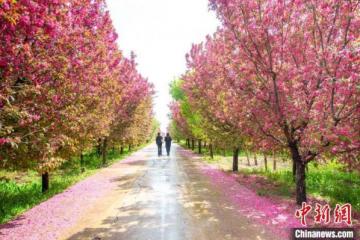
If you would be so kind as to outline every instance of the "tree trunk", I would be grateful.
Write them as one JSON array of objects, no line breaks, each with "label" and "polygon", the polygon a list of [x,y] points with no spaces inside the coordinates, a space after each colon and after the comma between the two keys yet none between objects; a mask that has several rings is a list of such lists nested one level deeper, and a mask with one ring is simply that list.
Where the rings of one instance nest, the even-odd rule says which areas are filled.
[{"label": "tree trunk", "polygon": [[190,139],[188,137],[186,140],[186,144],[189,149],[190,149]]},{"label": "tree trunk", "polygon": [[303,162],[299,152],[298,147],[296,144],[292,144],[290,147],[291,152],[292,156],[293,162],[295,162],[296,172],[295,183],[296,181],[296,203],[301,206],[302,202],[307,202],[306,191],[306,182],[305,180],[306,176],[305,171],[305,163]]},{"label": "tree trunk", "polygon": [[105,165],[107,160],[107,139],[106,136],[103,140],[102,155],[102,164]]},{"label": "tree trunk", "polygon": [[130,152],[132,147],[131,144],[129,144],[128,149],[129,153]]},{"label": "tree trunk", "polygon": [[124,147],[122,145],[120,148],[120,153],[121,155],[124,154]]},{"label": "tree trunk", "polygon": [[80,162],[81,168],[81,172],[85,172],[84,163],[84,156],[82,152],[80,155]]},{"label": "tree trunk", "polygon": [[275,156],[273,156],[273,171],[276,171],[277,167],[277,162]]},{"label": "tree trunk", "polygon": [[49,173],[47,172],[43,173],[42,174],[42,193],[44,193],[48,191],[49,189]]},{"label": "tree trunk", "polygon": [[214,157],[213,150],[213,145],[211,144],[209,145],[210,155],[211,159],[215,158]]},{"label": "tree trunk", "polygon": [[301,205],[302,203],[307,201],[306,190],[306,184],[305,180],[306,176],[305,171],[305,164],[301,162],[296,162],[296,201],[298,205]]},{"label": "tree trunk", "polygon": [[258,165],[257,156],[255,152],[254,155],[254,163],[256,167]]},{"label": "tree trunk", "polygon": [[247,163],[248,166],[252,165],[250,164],[250,160],[248,151],[244,152],[246,153]]},{"label": "tree trunk", "polygon": [[233,172],[237,172],[238,170],[238,162],[239,148],[235,148],[237,149],[234,149],[233,154]]},{"label": "tree trunk", "polygon": [[296,175],[296,163],[293,159],[292,162],[292,168],[293,180],[295,183]]},{"label": "tree trunk", "polygon": [[204,144],[204,148],[208,147],[207,146],[207,142],[205,140]]},{"label": "tree trunk", "polygon": [[226,157],[226,149],[223,149],[223,156]]},{"label": "tree trunk", "polygon": [[80,155],[80,166],[83,167],[84,163],[84,156],[82,152]]},{"label": "tree trunk", "polygon": [[192,150],[196,149],[195,148],[195,141],[196,140],[192,139]]},{"label": "tree trunk", "polygon": [[102,140],[101,138],[100,138],[98,139],[97,152],[98,156],[101,156]]},{"label": "tree trunk", "polygon": [[264,154],[264,163],[265,171],[268,171],[268,165],[267,156],[268,155]]},{"label": "tree trunk", "polygon": [[198,142],[198,153],[201,154],[202,152],[202,146],[201,139],[199,139]]}]

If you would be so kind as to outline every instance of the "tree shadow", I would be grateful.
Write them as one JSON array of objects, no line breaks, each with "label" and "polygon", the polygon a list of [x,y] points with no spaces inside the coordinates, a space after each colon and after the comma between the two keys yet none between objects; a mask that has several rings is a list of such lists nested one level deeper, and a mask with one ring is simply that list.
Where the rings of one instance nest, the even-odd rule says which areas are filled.
[{"label": "tree shadow", "polygon": [[116,213],[101,221],[101,226],[93,228],[85,228],[69,237],[68,240],[89,239],[98,239],[96,240],[105,239],[150,239],[148,240],[157,239],[173,239],[171,240],[189,239],[185,232],[181,230],[184,224],[181,224],[177,214],[170,215],[166,212],[164,217],[161,212],[154,211],[148,206],[155,206],[159,204],[158,202],[153,200],[149,201],[141,199],[133,202],[125,207],[118,208]]},{"label": "tree shadow", "polygon": [[21,226],[25,223],[23,222],[27,220],[26,219],[24,216],[20,216],[18,217],[14,220],[8,223],[0,225],[0,236],[2,235],[6,235],[2,232],[2,230],[11,229]]}]

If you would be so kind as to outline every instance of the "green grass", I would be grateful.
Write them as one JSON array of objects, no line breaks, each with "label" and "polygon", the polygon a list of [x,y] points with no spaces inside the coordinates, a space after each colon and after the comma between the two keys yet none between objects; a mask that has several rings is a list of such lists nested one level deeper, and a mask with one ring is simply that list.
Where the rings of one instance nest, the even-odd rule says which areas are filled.
[{"label": "green grass", "polygon": [[[9,221],[25,211],[48,199],[56,194],[63,192],[67,188],[93,174],[102,167],[102,162],[100,157],[95,153],[89,153],[84,156],[84,163],[81,167],[79,159],[72,159],[72,161],[68,161],[57,170],[50,173],[50,190],[44,194],[41,191],[41,180],[39,174],[34,171],[10,171],[0,170],[0,224]],[[107,165],[109,165],[124,158],[131,153],[126,149],[122,155],[116,151],[110,151],[108,154]]]},{"label": "green grass", "polygon": [[[306,176],[307,192],[314,197],[324,199],[329,202],[333,206],[337,203],[348,203],[352,204],[354,210],[360,212],[360,174],[355,172],[345,172],[342,165],[334,161],[326,164],[319,165],[309,164],[309,170]],[[249,174],[253,174],[265,176],[270,181],[278,184],[275,192],[269,192],[268,194],[274,194],[284,196],[290,196],[294,192],[295,186],[293,179],[292,172],[287,170],[273,172],[260,170],[242,170],[242,173]],[[259,194],[262,195],[266,194],[266,193],[259,189]]]},{"label": "green grass", "polygon": [[[4,223],[10,220],[14,217],[55,195],[56,194],[61,192],[70,186],[79,181],[94,173],[94,170],[87,171],[83,172],[74,170],[69,172],[64,172],[56,171],[50,175],[50,187],[49,191],[44,194],[41,193],[41,189],[40,176],[34,176],[32,179],[25,183],[18,183],[13,180],[0,182],[0,223]],[[36,175],[32,172],[31,172],[30,175]]]}]

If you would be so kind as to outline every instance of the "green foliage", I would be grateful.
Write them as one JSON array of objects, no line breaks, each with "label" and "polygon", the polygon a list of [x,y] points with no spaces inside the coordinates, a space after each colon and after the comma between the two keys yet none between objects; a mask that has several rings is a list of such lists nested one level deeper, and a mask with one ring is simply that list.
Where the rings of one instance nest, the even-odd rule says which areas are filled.
[{"label": "green foliage", "polygon": [[189,102],[187,97],[186,97],[182,88],[182,81],[183,80],[179,79],[178,80],[174,80],[170,85],[170,93],[174,100],[178,101],[180,104],[181,114],[185,117],[187,124],[188,125],[190,129],[192,134],[195,138],[206,139],[206,136],[203,127],[203,121],[204,123],[202,116],[196,111],[194,111]]},{"label": "green foliage", "polygon": [[182,100],[183,100],[185,96],[183,90],[181,88],[182,80],[180,79],[176,79],[170,83],[170,93],[173,99],[177,101]]},{"label": "green foliage", "polygon": [[203,125],[203,121],[201,115],[197,112],[193,111],[189,104],[187,99],[184,99],[181,106],[181,111],[186,119],[188,124],[190,127],[192,133],[196,138],[205,139],[205,134],[204,130],[202,126]]}]

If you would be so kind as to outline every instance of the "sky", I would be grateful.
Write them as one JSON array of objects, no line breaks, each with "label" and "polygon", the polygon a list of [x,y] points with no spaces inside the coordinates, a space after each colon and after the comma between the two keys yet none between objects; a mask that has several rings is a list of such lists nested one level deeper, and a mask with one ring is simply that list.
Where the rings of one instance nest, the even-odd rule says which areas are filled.
[{"label": "sky", "polygon": [[169,93],[169,83],[173,80],[182,75],[186,70],[186,65],[185,54],[190,51],[192,43],[198,43],[204,41],[206,35],[214,33],[220,24],[216,17],[214,12],[208,10],[208,0],[107,0],[107,4],[110,12],[113,23],[119,36],[118,43],[125,56],[129,56],[131,51],[134,51],[137,57],[138,69],[143,76],[148,78],[150,82],[154,83],[156,94],[154,101],[154,107],[155,117],[161,122],[161,130],[165,131],[169,122],[168,114],[170,113],[168,106],[171,100]]}]

